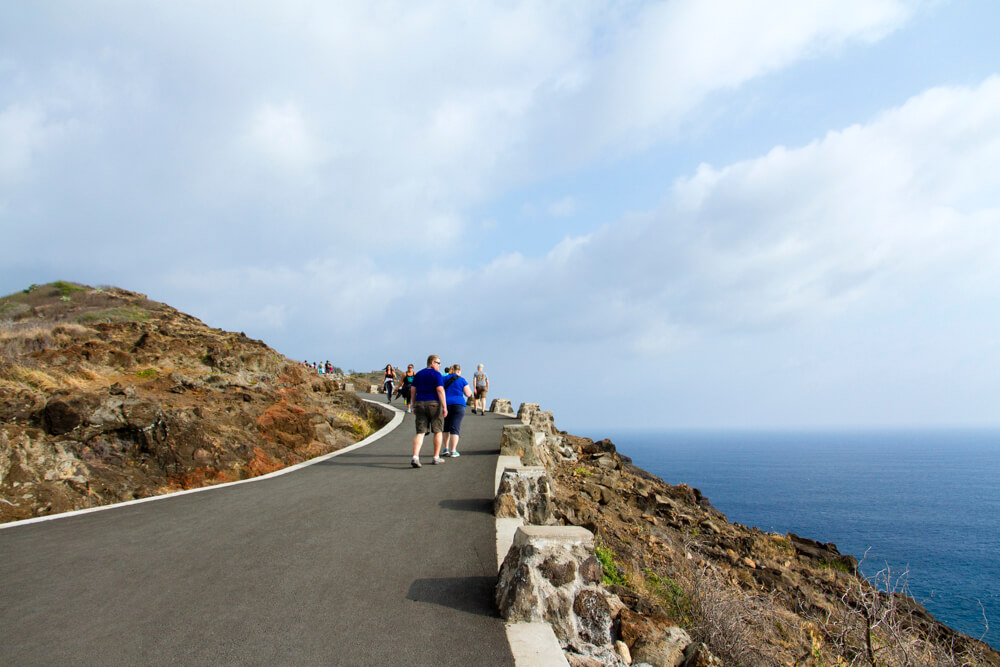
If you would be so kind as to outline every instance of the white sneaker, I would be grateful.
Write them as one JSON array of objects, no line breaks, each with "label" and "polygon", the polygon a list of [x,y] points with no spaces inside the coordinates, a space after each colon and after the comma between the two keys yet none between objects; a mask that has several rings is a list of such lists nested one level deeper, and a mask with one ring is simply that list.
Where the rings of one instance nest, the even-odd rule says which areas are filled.
[{"label": "white sneaker", "polygon": [[454,458],[460,456],[460,453],[457,451],[453,451],[452,453],[451,451],[450,457]]},{"label": "white sneaker", "polygon": [[445,462],[443,458],[438,457],[434,457],[432,460],[432,464],[436,465],[441,464]]}]

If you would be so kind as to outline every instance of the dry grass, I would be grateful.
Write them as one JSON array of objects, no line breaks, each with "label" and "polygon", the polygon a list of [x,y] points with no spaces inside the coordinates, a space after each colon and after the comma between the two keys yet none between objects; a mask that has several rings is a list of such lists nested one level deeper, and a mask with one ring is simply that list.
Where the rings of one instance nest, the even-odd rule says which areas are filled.
[{"label": "dry grass", "polygon": [[887,567],[873,576],[871,582],[858,578],[843,596],[844,607],[827,619],[822,628],[831,646],[842,658],[842,664],[853,667],[863,665],[895,667],[950,666],[961,667],[985,664],[982,656],[974,646],[956,647],[932,641],[926,635],[909,596],[907,577],[908,573],[895,574]]},{"label": "dry grass", "polygon": [[93,335],[94,331],[82,325],[73,323],[39,322],[8,322],[0,322],[0,352],[5,357],[12,360],[20,358],[55,347],[62,346]]},{"label": "dry grass", "polygon": [[755,647],[775,646],[775,628],[779,626],[781,615],[778,608],[767,595],[747,591],[725,580],[721,572],[709,565],[703,565],[698,570],[689,572],[680,582],[689,598],[692,609],[692,624],[691,631],[693,638],[706,644],[714,655],[721,659],[724,664],[736,667],[758,667],[781,664]]},{"label": "dry grass", "polygon": [[0,364],[0,386],[18,389],[27,388],[45,391],[53,391],[61,387],[61,380],[46,372],[35,368],[31,368],[16,364]]},{"label": "dry grass", "polygon": [[42,367],[33,357],[47,350],[62,348],[95,335],[93,330],[75,323],[33,322],[0,322],[0,385],[20,389],[24,388],[47,391],[51,391],[67,384],[75,388],[83,388],[98,377],[94,372],[85,368],[76,368],[71,372]]}]

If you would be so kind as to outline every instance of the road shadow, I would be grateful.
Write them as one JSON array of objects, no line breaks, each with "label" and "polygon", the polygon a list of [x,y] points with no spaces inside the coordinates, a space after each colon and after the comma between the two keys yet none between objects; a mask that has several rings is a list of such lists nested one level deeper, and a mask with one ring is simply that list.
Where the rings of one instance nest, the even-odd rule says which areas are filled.
[{"label": "road shadow", "polygon": [[494,499],[488,498],[463,498],[459,499],[443,499],[439,501],[439,505],[442,509],[446,509],[456,511],[477,512],[490,514],[494,514]]},{"label": "road shadow", "polygon": [[350,452],[343,455],[334,457],[317,463],[318,466],[347,466],[407,470],[411,469],[409,457],[404,455],[388,455],[381,453]]},{"label": "road shadow", "polygon": [[416,579],[412,583],[406,596],[408,600],[439,605],[464,612],[489,617],[499,617],[494,600],[497,576],[472,576],[470,577],[452,577]]}]

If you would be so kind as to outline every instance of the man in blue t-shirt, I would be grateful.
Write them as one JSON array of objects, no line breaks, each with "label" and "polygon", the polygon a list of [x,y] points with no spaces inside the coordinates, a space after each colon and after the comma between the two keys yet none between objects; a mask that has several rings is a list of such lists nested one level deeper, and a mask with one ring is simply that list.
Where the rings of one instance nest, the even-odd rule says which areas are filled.
[{"label": "man in blue t-shirt", "polygon": [[414,375],[410,391],[410,397],[416,424],[416,433],[413,444],[413,457],[410,464],[415,468],[420,468],[419,453],[426,433],[433,433],[434,449],[432,463],[439,464],[445,461],[440,457],[443,435],[444,418],[448,415],[442,376],[439,370],[441,362],[437,355],[429,355],[427,362],[427,367]]}]

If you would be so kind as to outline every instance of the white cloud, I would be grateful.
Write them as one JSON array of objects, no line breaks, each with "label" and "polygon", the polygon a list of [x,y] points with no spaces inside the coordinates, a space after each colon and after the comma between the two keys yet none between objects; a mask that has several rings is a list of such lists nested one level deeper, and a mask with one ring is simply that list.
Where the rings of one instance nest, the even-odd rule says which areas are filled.
[{"label": "white cloud", "polygon": [[[21,267],[15,286],[39,281],[25,273],[58,268],[149,292],[226,328],[245,328],[299,356],[361,359],[402,347],[494,352],[508,363],[537,365],[532,377],[595,358],[625,373],[647,363],[684,365],[684,349],[712,355],[715,342],[837,321],[890,304],[910,308],[927,288],[995,296],[997,273],[998,84],[993,78],[973,88],[937,87],[867,122],[739,162],[693,165],[711,155],[705,137],[727,127],[734,90],[769,96],[770,76],[811,59],[864,55],[836,72],[856,75],[857,62],[881,64],[870,44],[904,28],[926,3],[889,0],[590,2],[291,2],[191,7],[181,3],[104,3],[61,6],[57,19],[42,5],[0,10],[10,27],[0,76],[0,223],[9,228],[7,255]],[[688,141],[688,129],[696,123],[704,137]],[[781,127],[761,134],[788,140]]]},{"label": "white cloud", "polygon": [[281,104],[262,104],[252,112],[246,137],[251,148],[259,152],[264,158],[280,167],[301,170],[316,166],[322,158],[322,147],[320,141],[310,130],[301,110],[293,103],[288,102]]},{"label": "white cloud", "polygon": [[286,306],[282,304],[268,304],[258,309],[244,314],[241,318],[249,322],[258,324],[267,329],[280,329],[284,328],[287,320]]},{"label": "white cloud", "polygon": [[673,2],[639,4],[633,13],[618,15],[610,39],[614,44],[607,54],[593,63],[592,83],[584,93],[586,107],[595,109],[589,140],[592,147],[635,149],[674,132],[709,95],[734,88],[807,58],[836,51],[852,41],[871,42],[902,26],[918,3],[895,0],[827,0],[744,3],[722,0],[681,0]]},{"label": "white cloud", "polygon": [[567,196],[551,203],[550,203],[547,209],[549,215],[555,218],[567,218],[572,216],[576,213],[577,207],[577,201],[571,196]]},{"label": "white cloud", "polygon": [[638,349],[654,349],[656,340],[680,340],[727,331],[785,328],[801,320],[820,320],[866,305],[901,301],[918,304],[927,285],[995,291],[1000,278],[1000,78],[993,77],[974,88],[941,88],[928,91],[866,124],[850,127],[798,148],[776,148],[765,156],[720,168],[703,165],[692,175],[677,181],[661,209],[651,214],[630,217],[588,236],[564,240],[548,256],[533,261],[515,256],[502,258],[486,272],[490,283],[522,305],[526,318],[558,323],[550,330],[531,329],[521,335],[564,335],[564,331],[587,327],[586,340],[629,341]]},{"label": "white cloud", "polygon": [[[814,6],[815,12],[790,7],[756,9],[742,22],[717,19],[739,9],[686,2],[617,5],[598,2],[482,3],[460,7],[447,3],[320,3],[301,0],[277,6],[261,3],[203,8],[194,22],[186,5],[142,4],[125,9],[114,3],[67,9],[57,24],[40,12],[23,28],[51,47],[40,52],[12,49],[6,72],[17,72],[22,85],[7,92],[25,99],[60,99],[65,108],[84,114],[92,141],[62,165],[77,166],[76,190],[60,198],[94,223],[117,230],[113,208],[151,213],[150,201],[164,200],[149,227],[164,230],[182,220],[193,229],[262,225],[277,217],[286,235],[302,235],[291,247],[328,247],[347,241],[360,253],[382,253],[385,248],[427,250],[456,242],[470,223],[464,212],[519,186],[574,167],[605,152],[629,151],[665,137],[708,95],[835,45],[889,31],[907,15],[903,4],[888,1]],[[32,153],[47,119],[9,117],[25,129],[9,130],[2,171],[9,179]],[[103,181],[126,180],[121,198],[111,203],[91,196]],[[259,234],[236,239],[256,261]],[[575,205],[569,199],[553,204],[550,215],[570,216]],[[104,171],[86,163],[85,155],[100,156]],[[281,251],[282,244],[271,244],[266,255]],[[6,109],[31,109],[16,101]]]},{"label": "white cloud", "polygon": [[0,184],[13,184],[29,177],[39,156],[49,149],[72,129],[73,122],[52,120],[42,107],[13,104],[0,110]]}]

